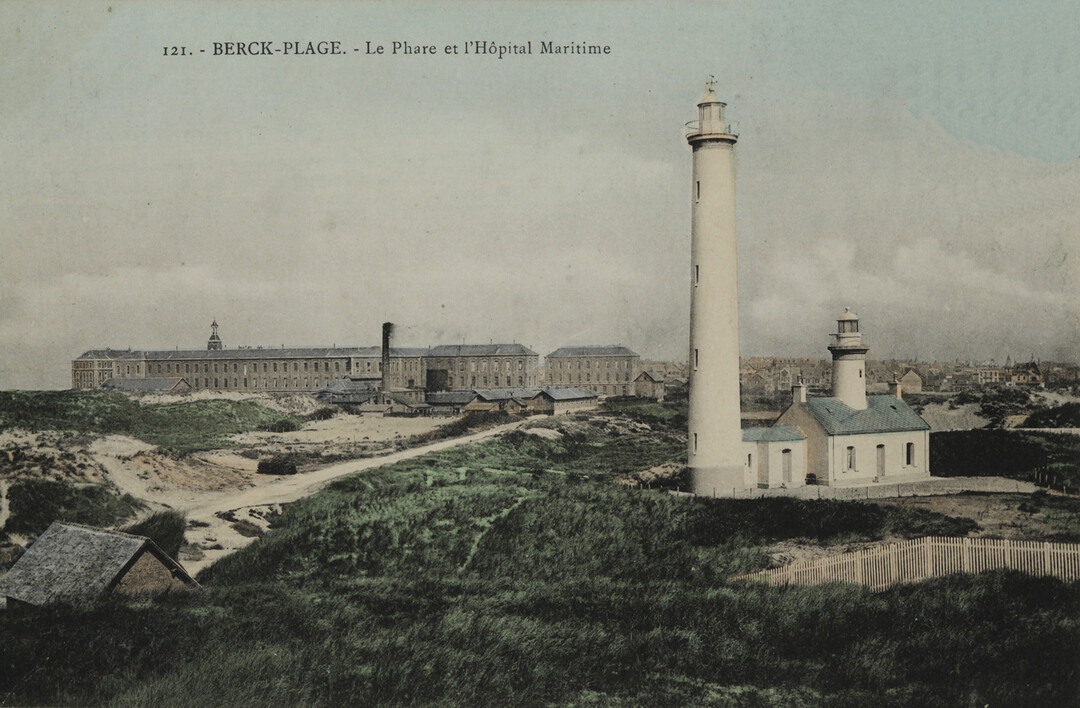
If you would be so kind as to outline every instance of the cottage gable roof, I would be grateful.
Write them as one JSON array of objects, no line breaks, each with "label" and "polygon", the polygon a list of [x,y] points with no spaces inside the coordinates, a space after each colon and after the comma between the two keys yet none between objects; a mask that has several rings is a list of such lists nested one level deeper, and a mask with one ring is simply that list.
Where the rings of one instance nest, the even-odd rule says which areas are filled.
[{"label": "cottage gable roof", "polygon": [[867,408],[862,410],[852,409],[835,397],[820,397],[808,399],[805,404],[807,410],[822,426],[828,434],[835,435],[892,432],[916,430],[927,430],[931,427],[905,402],[891,395],[867,396]]},{"label": "cottage gable roof", "polygon": [[626,356],[635,357],[640,356],[627,347],[620,345],[586,345],[584,346],[574,346],[562,347],[547,355],[546,358],[569,357],[608,356]]},{"label": "cottage gable roof", "polygon": [[661,383],[664,379],[658,374],[647,370],[641,372],[635,379],[635,381],[641,381],[646,380],[655,383]]},{"label": "cottage gable roof", "polygon": [[122,574],[144,549],[151,552],[177,576],[190,585],[198,585],[183,569],[148,538],[76,525],[54,522],[32,545],[0,581],[0,594],[33,605],[57,603],[84,605],[93,602],[112,589]]},{"label": "cottage gable roof", "polygon": [[466,345],[438,345],[428,350],[427,356],[432,357],[486,356],[537,356],[537,353],[520,344],[512,344]]}]

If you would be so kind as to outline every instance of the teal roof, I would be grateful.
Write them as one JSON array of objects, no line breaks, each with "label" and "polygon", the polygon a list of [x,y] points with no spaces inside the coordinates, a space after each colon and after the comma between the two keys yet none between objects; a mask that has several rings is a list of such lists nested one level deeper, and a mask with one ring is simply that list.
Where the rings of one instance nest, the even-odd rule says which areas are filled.
[{"label": "teal roof", "polygon": [[829,397],[811,398],[806,401],[805,406],[810,413],[823,427],[828,434],[833,435],[876,433],[918,430],[927,430],[931,427],[905,402],[890,395],[867,396],[867,408],[863,410],[852,409],[837,398]]},{"label": "teal roof", "polygon": [[759,427],[742,429],[742,438],[743,442],[793,442],[801,441],[805,439],[794,426],[775,426],[771,427]]}]

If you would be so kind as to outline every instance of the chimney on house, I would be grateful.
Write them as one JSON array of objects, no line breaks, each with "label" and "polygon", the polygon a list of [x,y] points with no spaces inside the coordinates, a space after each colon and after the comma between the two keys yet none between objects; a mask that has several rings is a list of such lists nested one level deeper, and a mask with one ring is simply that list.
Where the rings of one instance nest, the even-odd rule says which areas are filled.
[{"label": "chimney on house", "polygon": [[791,390],[792,394],[792,404],[801,403],[806,403],[807,397],[806,393],[807,391],[807,387],[800,375],[795,385],[793,385]]},{"label": "chimney on house", "polygon": [[385,398],[389,395],[390,385],[390,345],[394,324],[386,321],[382,326],[381,363],[382,374],[381,385],[381,390]]},{"label": "chimney on house", "polygon": [[902,387],[900,382],[898,378],[894,375],[893,381],[889,383],[889,393],[896,398],[902,400]]}]

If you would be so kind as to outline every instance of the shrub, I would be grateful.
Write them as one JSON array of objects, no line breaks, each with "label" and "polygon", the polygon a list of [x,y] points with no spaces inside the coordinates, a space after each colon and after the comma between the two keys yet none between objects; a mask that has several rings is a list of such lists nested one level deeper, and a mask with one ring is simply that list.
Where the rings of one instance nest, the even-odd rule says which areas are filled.
[{"label": "shrub", "polygon": [[131,516],[142,507],[142,503],[129,495],[116,496],[103,487],[94,485],[79,487],[66,482],[33,479],[15,481],[8,490],[10,513],[5,529],[9,532],[38,535],[47,529],[50,524],[55,521],[78,523],[94,526],[110,526]]},{"label": "shrub", "polygon": [[123,532],[150,538],[160,548],[171,557],[175,558],[185,541],[184,533],[187,525],[186,520],[182,512],[171,510],[154,513],[140,522],[121,528]]},{"label": "shrub", "polygon": [[1080,428],[1080,403],[1071,402],[1052,408],[1033,412],[1026,420],[1023,425],[1024,428]]},{"label": "shrub", "polygon": [[297,468],[295,463],[288,458],[280,457],[276,457],[268,460],[260,460],[257,469],[257,474],[276,475],[293,475],[297,473]]}]

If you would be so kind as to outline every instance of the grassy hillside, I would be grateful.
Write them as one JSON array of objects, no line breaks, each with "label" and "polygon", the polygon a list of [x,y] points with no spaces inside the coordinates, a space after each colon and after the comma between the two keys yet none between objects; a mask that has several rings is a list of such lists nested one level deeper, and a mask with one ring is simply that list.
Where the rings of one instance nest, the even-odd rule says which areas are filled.
[{"label": "grassy hillside", "polygon": [[877,594],[855,587],[775,588],[727,584],[727,574],[763,566],[762,543],[797,537],[822,541],[874,539],[887,535],[964,534],[973,522],[905,508],[829,501],[692,499],[620,488],[609,481],[628,461],[609,462],[624,442],[644,466],[678,453],[676,441],[661,433],[622,435],[594,431],[559,440],[516,434],[419,458],[345,480],[286,508],[268,535],[211,568],[205,592],[148,606],[108,605],[84,614],[61,610],[0,614],[0,704],[282,705],[705,705],[728,706],[1075,704],[1080,695],[1080,586],[1004,573],[951,577]]},{"label": "grassy hillside", "polygon": [[159,446],[165,451],[180,454],[221,447],[229,436],[237,433],[280,426],[294,430],[301,419],[276,412],[254,401],[236,401],[220,399],[158,404],[144,404],[118,393],[98,391],[0,391],[0,430],[7,428],[22,428],[30,430],[59,430],[103,434],[125,434]]}]

